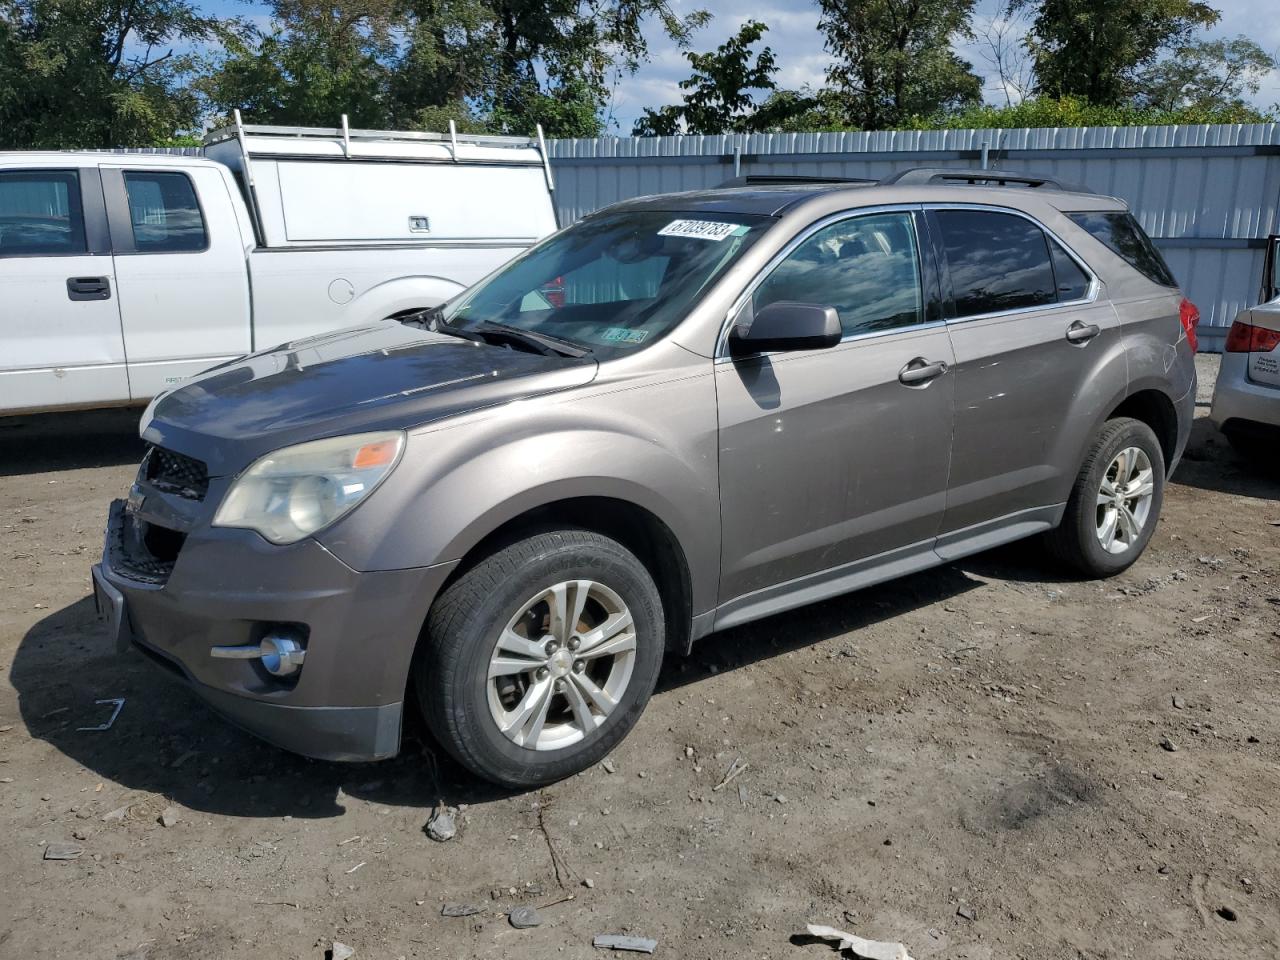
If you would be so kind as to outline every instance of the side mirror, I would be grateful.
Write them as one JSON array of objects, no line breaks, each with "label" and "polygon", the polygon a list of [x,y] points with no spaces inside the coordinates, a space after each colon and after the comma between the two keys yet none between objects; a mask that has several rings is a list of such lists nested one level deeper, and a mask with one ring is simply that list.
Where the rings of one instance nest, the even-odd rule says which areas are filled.
[{"label": "side mirror", "polygon": [[776,351],[796,351],[828,348],[838,344],[842,338],[842,330],[838,313],[834,307],[793,301],[777,301],[766,306],[756,312],[748,325],[736,324],[728,341],[732,354],[743,354]]}]

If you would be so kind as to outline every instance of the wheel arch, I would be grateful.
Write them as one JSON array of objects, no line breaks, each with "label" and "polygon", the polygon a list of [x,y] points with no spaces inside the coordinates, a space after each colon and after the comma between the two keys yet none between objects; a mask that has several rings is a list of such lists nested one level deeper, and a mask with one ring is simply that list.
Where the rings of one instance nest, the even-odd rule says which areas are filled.
[{"label": "wheel arch", "polygon": [[1165,392],[1157,388],[1148,387],[1130,393],[1112,407],[1103,422],[1120,417],[1129,417],[1144,423],[1151,428],[1160,443],[1166,470],[1171,469],[1178,441],[1178,417],[1175,405]]},{"label": "wheel arch", "polygon": [[651,574],[662,598],[667,650],[687,652],[692,642],[693,584],[690,564],[679,539],[665,521],[653,511],[627,498],[599,494],[562,497],[548,500],[500,521],[462,553],[461,559],[440,592],[482,559],[505,546],[538,532],[569,528],[587,529],[615,540],[635,555]]},{"label": "wheel arch", "polygon": [[422,309],[438,305],[465,289],[464,285],[448,278],[437,276],[423,275],[396,278],[378,283],[360,293],[346,308],[349,316],[355,317],[353,323],[371,322],[388,318],[417,309]]}]

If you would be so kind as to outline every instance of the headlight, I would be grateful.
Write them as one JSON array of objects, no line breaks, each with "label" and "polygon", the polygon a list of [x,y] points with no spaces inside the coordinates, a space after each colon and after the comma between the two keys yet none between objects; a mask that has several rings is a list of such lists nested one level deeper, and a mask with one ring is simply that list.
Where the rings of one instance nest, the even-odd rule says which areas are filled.
[{"label": "headlight", "polygon": [[253,529],[275,544],[286,544],[295,542],[327,526],[354,507],[372,491],[398,462],[406,438],[402,432],[393,431],[339,437],[287,447],[259,459],[235,480],[215,516],[213,526]]}]

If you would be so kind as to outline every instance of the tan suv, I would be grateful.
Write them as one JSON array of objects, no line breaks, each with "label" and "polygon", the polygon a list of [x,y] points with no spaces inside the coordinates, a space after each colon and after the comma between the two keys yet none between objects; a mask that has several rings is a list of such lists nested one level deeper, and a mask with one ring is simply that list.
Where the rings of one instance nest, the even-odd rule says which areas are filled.
[{"label": "tan suv", "polygon": [[1119,200],[1065,188],[1047,179],[984,171],[911,170],[876,184],[747,182],[729,188],[637,199],[599,211],[543,242],[415,325],[389,322],[283,345],[210,370],[152,402],[141,429],[151,446],[127,500],[114,503],[95,590],[119,640],[167,666],[227,717],[283,747],[323,759],[375,759],[398,752],[404,705],[414,691],[435,736],[469,769],[499,783],[524,787],[560,779],[602,758],[634,725],[653,691],[663,656],[707,634],[1038,533],[1052,553],[1093,577],[1131,565],[1153,534],[1165,482],[1188,438],[1194,398],[1194,308],[1181,297],[1163,261]]}]

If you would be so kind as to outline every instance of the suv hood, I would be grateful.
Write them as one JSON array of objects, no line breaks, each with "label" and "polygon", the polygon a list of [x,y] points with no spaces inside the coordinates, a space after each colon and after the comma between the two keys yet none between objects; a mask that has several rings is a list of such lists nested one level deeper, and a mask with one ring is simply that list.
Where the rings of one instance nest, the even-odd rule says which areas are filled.
[{"label": "suv hood", "polygon": [[257,458],[279,448],[313,439],[383,429],[404,429],[485,407],[583,385],[595,378],[597,365],[592,359],[575,360],[516,351],[385,321],[371,326],[347,329],[286,344],[208,370],[155,400],[142,432],[143,440],[204,460],[212,477],[236,473]]}]

